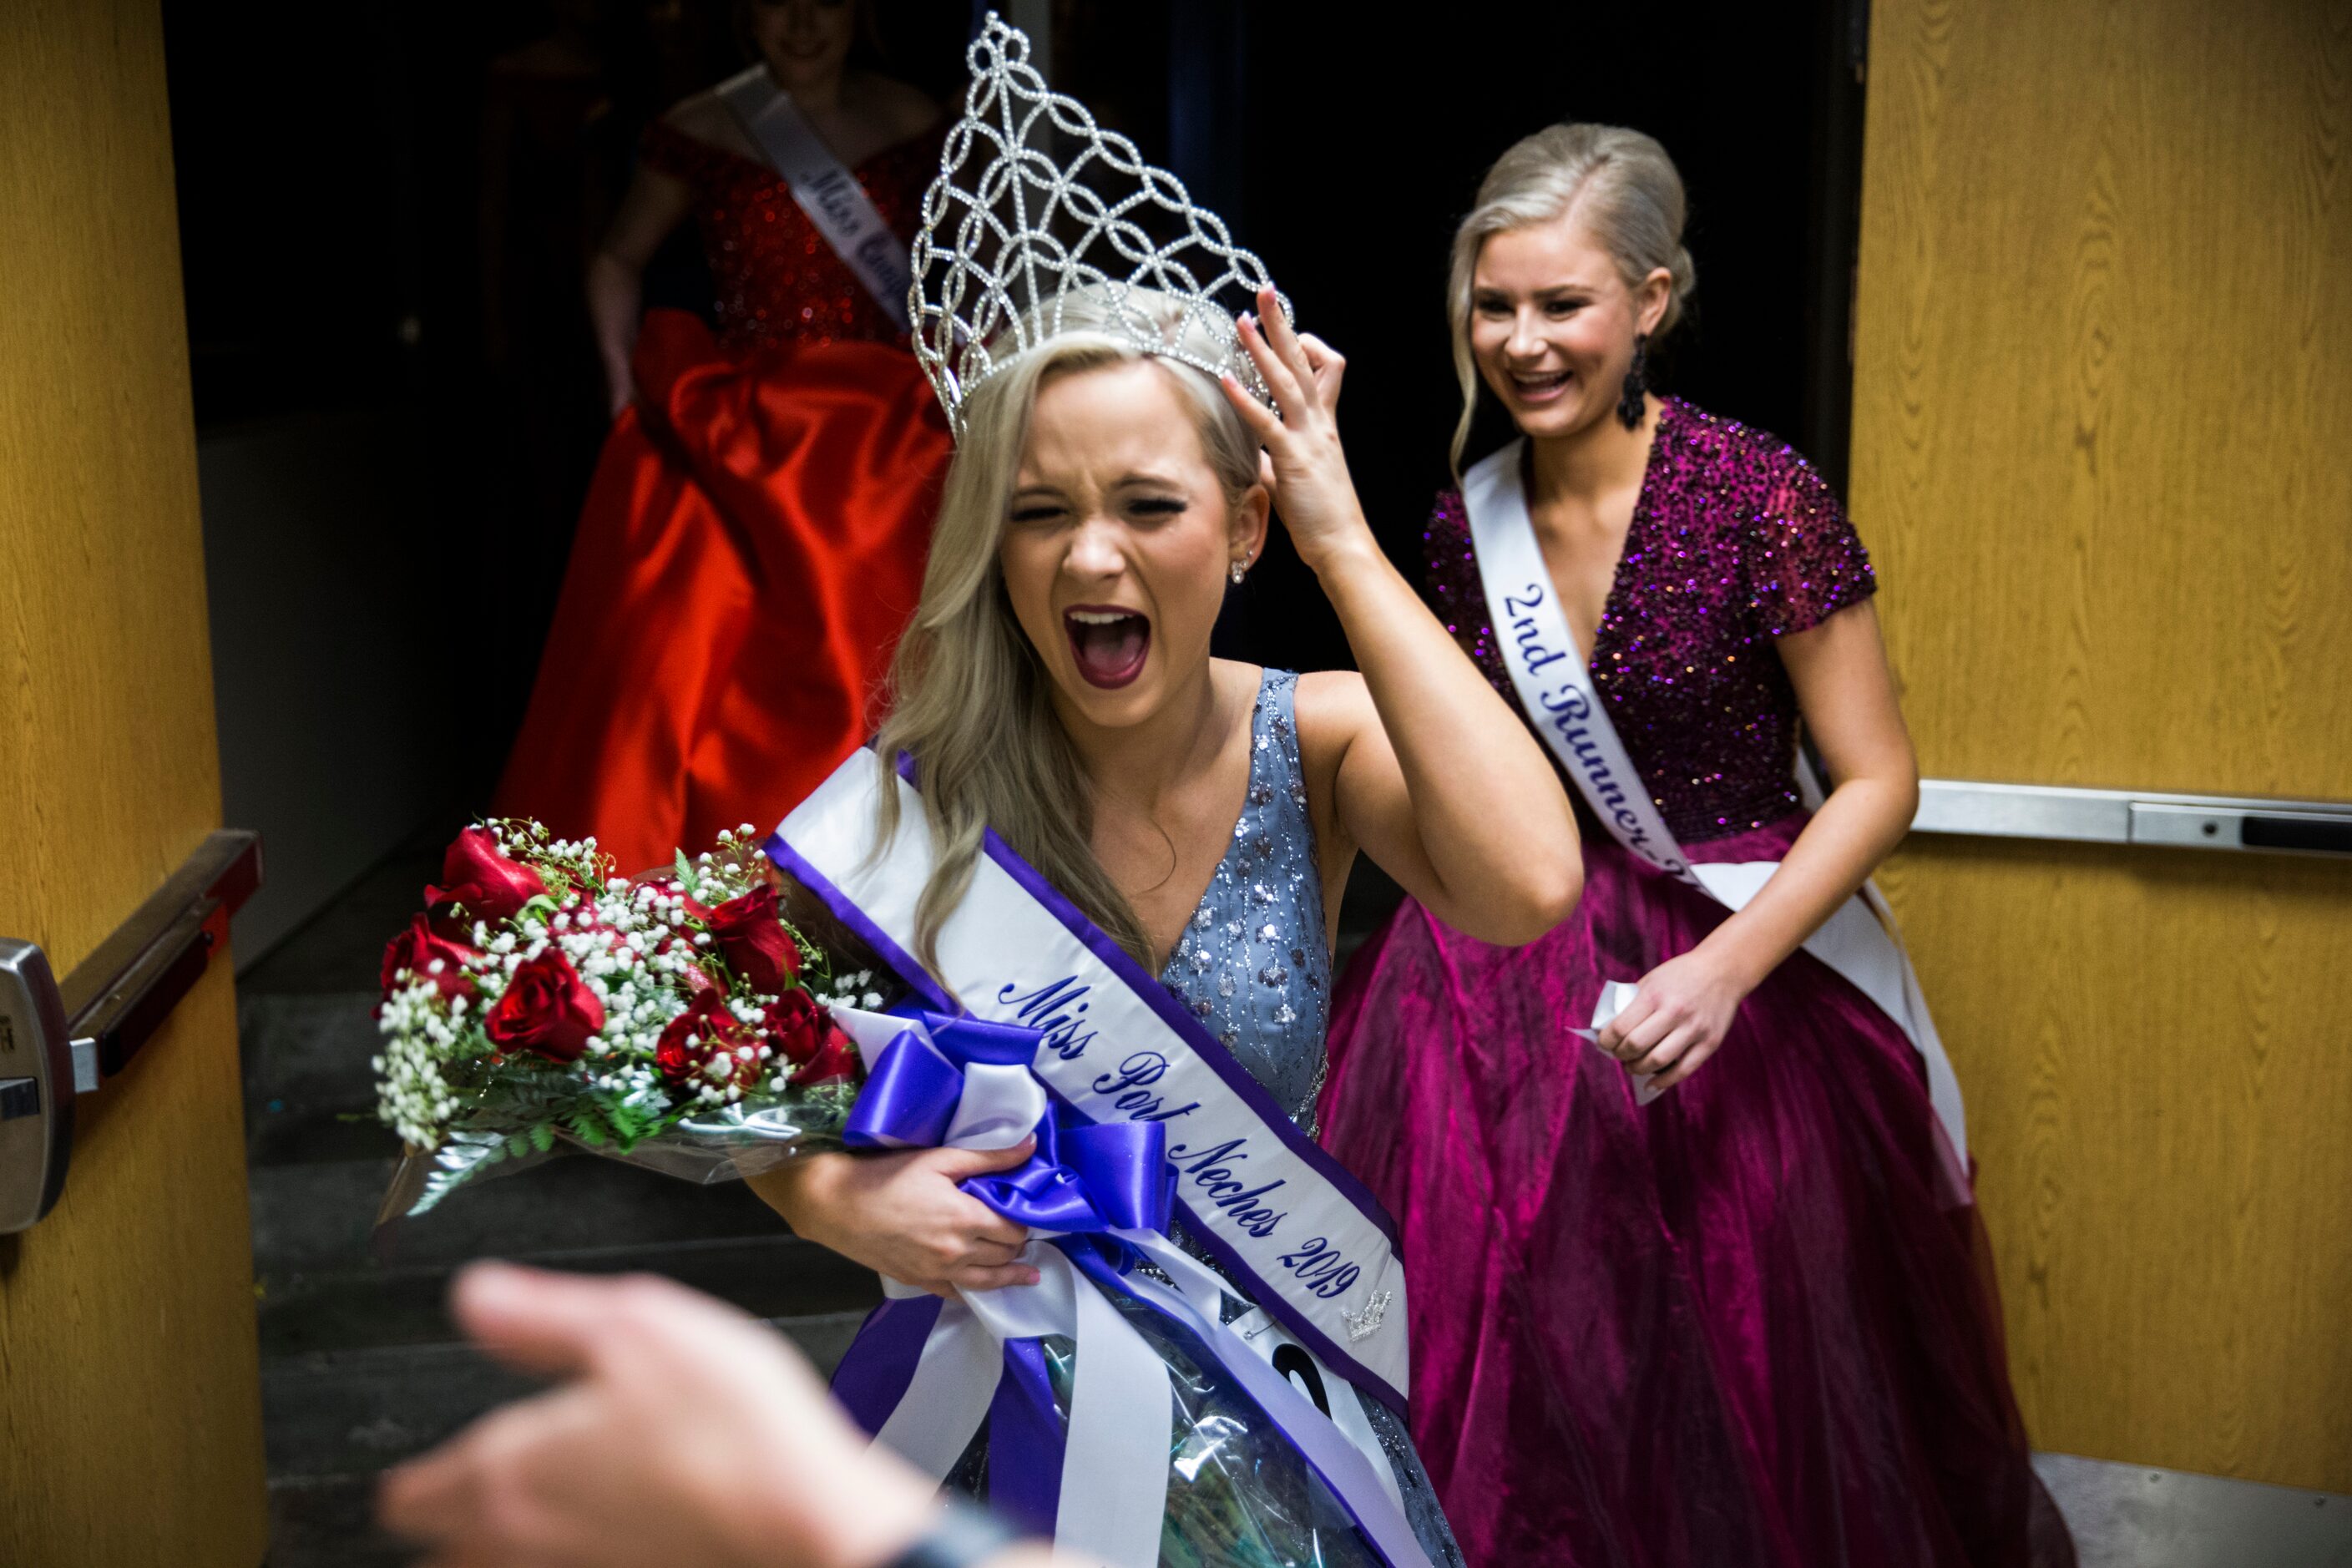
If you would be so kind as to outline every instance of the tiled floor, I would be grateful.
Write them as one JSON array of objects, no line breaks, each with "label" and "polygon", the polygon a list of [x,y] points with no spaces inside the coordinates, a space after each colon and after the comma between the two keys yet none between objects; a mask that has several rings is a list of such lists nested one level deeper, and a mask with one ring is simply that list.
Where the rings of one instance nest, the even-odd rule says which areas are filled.
[{"label": "tiled floor", "polygon": [[2080,1568],[2352,1568],[2352,1499],[2170,1470],[2044,1453],[2035,1465],[2069,1522],[2080,1554]]}]

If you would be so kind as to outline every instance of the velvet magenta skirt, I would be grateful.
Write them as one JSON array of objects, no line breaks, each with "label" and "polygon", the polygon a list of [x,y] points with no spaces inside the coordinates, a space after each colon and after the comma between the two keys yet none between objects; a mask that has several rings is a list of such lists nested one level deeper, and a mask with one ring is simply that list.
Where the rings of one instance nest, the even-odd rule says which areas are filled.
[{"label": "velvet magenta skirt", "polygon": [[593,835],[628,873],[706,847],[723,826],[772,827],[872,731],[873,704],[898,635],[917,603],[938,492],[952,448],[934,396],[910,353],[880,343],[845,342],[726,353],[698,317],[659,309],[648,313],[635,357],[640,399],[612,427],[592,485],[528,710],[496,797],[499,814],[537,817],[562,837]]},{"label": "velvet magenta skirt", "polygon": [[[1603,980],[1630,981],[1694,946],[1726,916],[1718,905],[1589,830],[1584,901],[1568,921],[1531,946],[1507,950],[1464,938],[1410,900],[1355,961],[1336,995],[1323,1140],[1398,1216],[1411,1283],[1412,1434],[1471,1563],[1612,1568],[2014,1568],[2073,1563],[2064,1526],[2035,1477],[2007,1374],[1998,1302],[1976,1209],[1956,1192],[1917,1053],[1899,1029],[1848,983],[1801,952],[1749,996],[1717,1054],[1687,1081],[1642,1108],[1624,1068],[1568,1029],[1590,1025]],[[1686,851],[1703,861],[1780,859],[1802,816]]]}]

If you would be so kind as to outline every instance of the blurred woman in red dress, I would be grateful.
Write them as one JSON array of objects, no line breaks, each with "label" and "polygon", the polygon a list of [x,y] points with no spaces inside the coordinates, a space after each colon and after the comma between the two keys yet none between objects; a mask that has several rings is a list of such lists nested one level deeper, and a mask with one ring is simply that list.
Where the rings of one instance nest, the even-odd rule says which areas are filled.
[{"label": "blurred woman in red dress", "polygon": [[[589,270],[587,290],[615,415],[588,498],[530,706],[497,795],[499,813],[536,816],[567,837],[592,835],[628,870],[709,843],[722,826],[776,822],[869,732],[868,703],[917,596],[949,437],[903,326],[905,250],[940,155],[939,106],[918,89],[851,63],[865,5],[853,0],[750,0],[738,14],[763,67],[677,104],[646,132],[640,167]],[[689,311],[640,309],[644,268],[663,240],[690,216],[697,221],[716,289],[717,333]],[[805,208],[794,187],[829,193]]]}]

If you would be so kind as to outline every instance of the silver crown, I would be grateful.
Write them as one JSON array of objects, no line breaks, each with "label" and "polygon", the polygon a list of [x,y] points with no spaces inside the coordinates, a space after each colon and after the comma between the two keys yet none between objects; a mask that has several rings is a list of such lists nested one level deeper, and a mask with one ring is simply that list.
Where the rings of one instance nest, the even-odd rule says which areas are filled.
[{"label": "silver crown", "polygon": [[1377,1332],[1383,1323],[1386,1310],[1392,1300],[1393,1291],[1381,1290],[1370,1297],[1360,1310],[1351,1310],[1343,1308],[1341,1314],[1346,1324],[1350,1342],[1358,1342]]},{"label": "silver crown", "polygon": [[[1024,351],[1065,331],[1065,305],[1083,298],[1080,326],[1126,339],[1141,352],[1180,361],[1214,376],[1228,372],[1262,400],[1272,401],[1237,336],[1234,319],[1271,279],[1257,256],[1233,244],[1223,221],[1192,202],[1180,180],[1145,162],[1127,137],[1101,129],[1078,101],[1052,90],[1029,61],[1029,38],[992,12],[966,54],[973,76],[963,115],[946,139],[940,174],[926,192],[913,249],[909,302],[916,353],[960,437],[964,403],[979,386]],[[1142,220],[1156,216],[1171,239],[1157,240]]]}]

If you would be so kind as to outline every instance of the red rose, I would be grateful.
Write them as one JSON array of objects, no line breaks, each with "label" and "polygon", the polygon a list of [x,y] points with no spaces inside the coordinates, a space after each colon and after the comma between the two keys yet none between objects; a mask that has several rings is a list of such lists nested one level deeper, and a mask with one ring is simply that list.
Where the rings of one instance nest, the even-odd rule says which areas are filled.
[{"label": "red rose", "polygon": [[796,1082],[814,1086],[836,1081],[854,1081],[863,1075],[863,1062],[853,1039],[828,1019],[824,1026],[823,1039],[810,1060],[796,1070],[793,1079]]},{"label": "red rose", "polygon": [[[761,1070],[757,1033],[736,1016],[714,992],[702,992],[666,1026],[656,1045],[656,1060],[663,1078],[671,1084],[695,1087],[732,1085],[747,1090],[755,1085]],[[715,1077],[709,1070],[717,1063],[724,1068]]]},{"label": "red rose", "polygon": [[445,885],[426,887],[424,899],[440,915],[445,905],[461,905],[466,921],[502,921],[513,919],[531,898],[545,896],[548,890],[536,869],[505,857],[499,849],[496,836],[482,826],[464,829],[446,852],[442,875]]},{"label": "red rose", "polygon": [[823,1042],[823,1035],[831,1021],[806,990],[795,988],[782,994],[766,1011],[762,1020],[775,1051],[796,1066],[812,1060]]},{"label": "red rose", "polygon": [[[420,913],[386,946],[379,977],[383,994],[388,997],[400,984],[403,972],[434,983],[445,997],[470,994],[475,986],[464,966],[467,960],[477,955],[474,949],[435,934],[425,915]],[[436,961],[442,966],[437,973],[431,972]]]},{"label": "red rose", "polygon": [[776,1051],[794,1065],[793,1081],[806,1086],[857,1078],[863,1064],[855,1044],[805,990],[796,989],[785,994],[766,1011],[763,1021]]},{"label": "red rose", "polygon": [[781,995],[800,973],[802,954],[777,914],[777,894],[772,887],[765,886],[721,903],[707,916],[708,928],[723,958],[756,994]]},{"label": "red rose", "polygon": [[582,1058],[588,1039],[605,1026],[604,1007],[561,951],[551,945],[519,966],[486,1019],[485,1030],[502,1053],[524,1049],[551,1061],[567,1065]]}]

